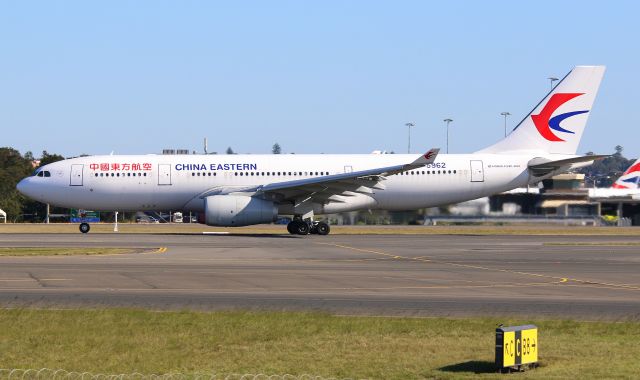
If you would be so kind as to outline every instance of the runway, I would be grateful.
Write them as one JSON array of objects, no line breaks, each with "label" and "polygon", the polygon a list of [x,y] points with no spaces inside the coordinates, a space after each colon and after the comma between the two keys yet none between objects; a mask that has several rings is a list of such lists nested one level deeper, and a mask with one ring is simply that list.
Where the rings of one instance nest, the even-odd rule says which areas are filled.
[{"label": "runway", "polygon": [[640,320],[640,236],[513,236],[429,235],[331,235],[327,236],[154,234],[0,234],[0,246],[51,247],[127,247],[146,248],[153,253],[104,256],[0,257],[0,304],[6,307],[42,306],[51,307],[136,307],[160,309],[222,310],[226,309],[311,310],[342,314],[401,316],[455,316],[556,317],[596,320]]}]

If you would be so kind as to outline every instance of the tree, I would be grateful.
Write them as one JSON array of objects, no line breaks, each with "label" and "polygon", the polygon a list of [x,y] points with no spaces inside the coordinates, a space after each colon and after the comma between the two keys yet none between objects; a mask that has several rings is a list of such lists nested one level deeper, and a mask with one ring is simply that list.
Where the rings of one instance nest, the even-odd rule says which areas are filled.
[{"label": "tree", "polygon": [[605,187],[611,186],[614,181],[633,163],[633,160],[626,159],[622,154],[623,146],[618,145],[614,148],[615,153],[609,157],[601,160],[596,160],[592,165],[579,169],[578,172],[585,174],[589,182],[595,182],[598,186]]},{"label": "tree", "polygon": [[231,147],[228,147],[226,151],[226,154],[235,154]]},{"label": "tree", "polygon": [[4,210],[7,214],[7,218],[10,220],[17,218],[22,213],[22,209],[25,199],[17,190],[16,186],[19,181],[30,174],[33,170],[31,160],[23,158],[18,151],[12,148],[4,147],[0,149],[0,208]]},{"label": "tree", "polygon": [[272,153],[275,154],[281,154],[281,146],[276,142],[272,147]]},{"label": "tree", "polygon": [[616,145],[615,150],[615,155],[621,156],[623,149],[624,148],[620,145]]},{"label": "tree", "polygon": [[45,149],[42,153],[42,157],[41,158],[39,167],[55,162],[60,161],[66,159],[62,156],[57,154],[49,154]]}]

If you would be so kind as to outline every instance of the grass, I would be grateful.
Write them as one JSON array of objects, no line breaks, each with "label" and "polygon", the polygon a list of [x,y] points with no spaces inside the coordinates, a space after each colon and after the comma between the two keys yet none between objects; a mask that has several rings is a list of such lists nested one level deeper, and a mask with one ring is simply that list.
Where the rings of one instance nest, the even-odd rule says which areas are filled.
[{"label": "grass", "polygon": [[[389,234],[424,235],[549,235],[563,236],[588,235],[611,236],[640,236],[640,228],[634,227],[592,227],[545,225],[517,225],[499,226],[485,225],[463,226],[446,226],[331,226],[331,234],[338,235],[366,235]],[[238,234],[287,234],[285,225],[260,225],[234,228],[214,227],[198,224],[142,224],[120,223],[119,228],[119,233],[172,234],[200,234],[205,231]],[[0,224],[0,233],[64,233],[75,234],[79,233],[77,224],[12,224]],[[100,233],[113,233],[113,224],[96,223],[91,225],[91,234]]]},{"label": "grass", "polygon": [[141,252],[141,249],[129,248],[80,248],[58,247],[0,247],[0,256],[60,256],[83,255],[102,255],[125,254]]},{"label": "grass", "polygon": [[635,323],[479,319],[430,319],[334,316],[320,313],[234,312],[160,312],[126,309],[74,310],[0,309],[0,368],[63,368],[68,370],[110,373],[164,373],[176,371],[186,373],[207,372],[222,375],[233,373],[308,374],[341,378],[411,379],[424,378],[505,378],[493,372],[495,328],[499,323],[512,324],[536,323],[540,329],[540,368],[516,375],[520,378],[578,378],[582,379],[631,378],[640,373],[640,324]]}]

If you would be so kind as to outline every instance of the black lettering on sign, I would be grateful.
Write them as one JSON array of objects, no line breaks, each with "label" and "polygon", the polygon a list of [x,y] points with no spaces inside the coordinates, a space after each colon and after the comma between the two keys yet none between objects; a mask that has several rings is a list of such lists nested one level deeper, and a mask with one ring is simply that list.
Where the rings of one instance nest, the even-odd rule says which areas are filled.
[{"label": "black lettering on sign", "polygon": [[520,330],[516,330],[515,333],[515,346],[516,350],[515,365],[520,365],[522,362],[522,331]]}]

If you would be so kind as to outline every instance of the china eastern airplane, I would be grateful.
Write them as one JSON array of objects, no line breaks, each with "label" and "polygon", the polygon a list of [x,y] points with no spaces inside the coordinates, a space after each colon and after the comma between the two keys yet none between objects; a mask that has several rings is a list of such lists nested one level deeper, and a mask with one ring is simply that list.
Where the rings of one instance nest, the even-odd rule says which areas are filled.
[{"label": "china eastern airplane", "polygon": [[610,188],[595,188],[589,189],[589,196],[593,198],[606,198],[625,197],[640,198],[640,157],[622,174]]},{"label": "china eastern airplane", "polygon": [[[205,224],[212,226],[241,226],[274,222],[279,215],[293,216],[286,229],[292,234],[328,234],[330,229],[327,223],[314,221],[314,215],[361,210],[408,210],[462,202],[526,186],[561,172],[588,165],[604,156],[578,156],[576,152],[605,70],[604,66],[578,66],[566,75],[503,140],[472,154],[439,154],[438,149],[432,149],[423,154],[303,155],[117,155],[72,158],[43,166],[17,185],[18,191],[38,201],[62,207],[103,211],[181,210],[198,212]],[[85,233],[89,231],[89,225],[83,222],[79,229]]]}]

